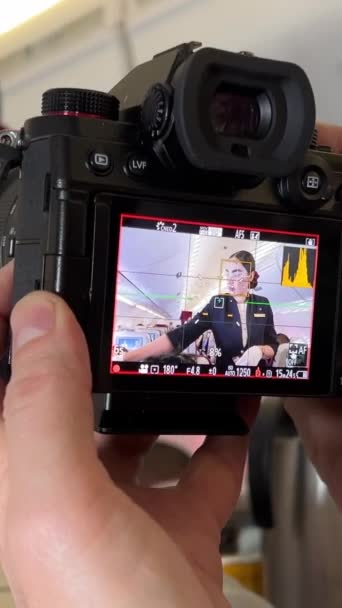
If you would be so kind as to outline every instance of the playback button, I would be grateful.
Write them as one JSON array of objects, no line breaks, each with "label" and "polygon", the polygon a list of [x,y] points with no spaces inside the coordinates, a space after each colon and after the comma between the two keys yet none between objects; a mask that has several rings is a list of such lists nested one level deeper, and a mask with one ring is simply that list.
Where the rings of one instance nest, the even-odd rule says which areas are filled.
[{"label": "playback button", "polygon": [[89,154],[88,161],[89,167],[95,174],[102,175],[106,175],[111,172],[112,168],[112,160],[109,154],[102,152],[94,151]]}]

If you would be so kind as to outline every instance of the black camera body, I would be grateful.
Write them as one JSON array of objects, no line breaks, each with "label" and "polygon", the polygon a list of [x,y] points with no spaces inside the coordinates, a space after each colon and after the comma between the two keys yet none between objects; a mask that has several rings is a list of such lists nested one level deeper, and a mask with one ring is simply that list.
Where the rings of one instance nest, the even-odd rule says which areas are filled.
[{"label": "black camera body", "polygon": [[[299,66],[215,49],[200,49],[192,43],[170,49],[134,69],[109,94],[77,89],[52,89],[43,94],[42,115],[27,120],[20,132],[0,131],[0,207],[1,265],[15,257],[13,304],[32,290],[49,290],[62,296],[72,308],[87,338],[92,368],[94,395],[108,395],[95,425],[100,432],[206,433],[243,432],[246,428],[235,407],[238,395],[339,395],[342,391],[341,280],[342,157],[315,143],[315,103],[309,81]],[[240,286],[249,281],[244,311],[234,293],[238,279]],[[143,354],[137,361],[126,356],[134,350]],[[241,250],[249,261],[241,261]]]}]

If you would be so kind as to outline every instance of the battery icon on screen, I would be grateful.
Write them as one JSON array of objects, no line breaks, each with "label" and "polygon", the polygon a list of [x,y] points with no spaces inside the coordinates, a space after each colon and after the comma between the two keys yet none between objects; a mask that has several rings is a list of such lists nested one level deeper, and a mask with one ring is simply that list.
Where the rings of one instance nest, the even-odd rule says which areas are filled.
[{"label": "battery icon on screen", "polygon": [[296,374],[297,379],[308,379],[308,371],[306,370],[298,370]]}]

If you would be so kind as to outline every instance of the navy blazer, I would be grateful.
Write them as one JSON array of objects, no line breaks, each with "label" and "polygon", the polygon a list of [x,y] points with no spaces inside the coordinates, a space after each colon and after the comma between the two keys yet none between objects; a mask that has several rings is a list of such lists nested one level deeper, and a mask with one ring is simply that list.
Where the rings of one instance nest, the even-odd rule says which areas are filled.
[{"label": "navy blazer", "polygon": [[222,349],[222,356],[217,359],[217,365],[221,372],[225,371],[228,365],[233,365],[233,358],[241,356],[251,346],[269,345],[277,353],[277,336],[274,324],[273,313],[269,300],[265,297],[254,294],[248,296],[246,315],[247,333],[247,343],[243,347],[241,320],[237,303],[233,296],[222,294],[211,298],[210,302],[206,305],[204,309],[183,325],[172,330],[167,334],[176,351],[181,352],[208,330],[213,332],[217,348]]}]

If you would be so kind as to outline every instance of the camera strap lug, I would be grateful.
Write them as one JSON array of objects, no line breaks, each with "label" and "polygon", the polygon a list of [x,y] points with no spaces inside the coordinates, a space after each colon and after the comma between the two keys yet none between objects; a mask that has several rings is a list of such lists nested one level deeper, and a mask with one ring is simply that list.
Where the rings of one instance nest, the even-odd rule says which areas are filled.
[{"label": "camera strap lug", "polygon": [[22,158],[22,154],[21,150],[13,148],[13,147],[6,144],[0,144],[0,184],[3,179],[6,179],[9,171],[14,168],[20,166]]}]

